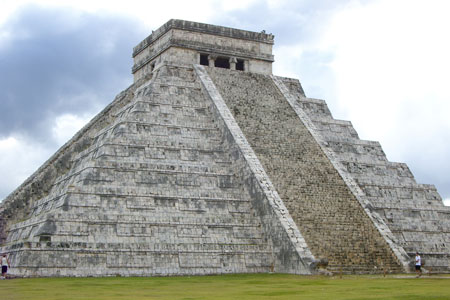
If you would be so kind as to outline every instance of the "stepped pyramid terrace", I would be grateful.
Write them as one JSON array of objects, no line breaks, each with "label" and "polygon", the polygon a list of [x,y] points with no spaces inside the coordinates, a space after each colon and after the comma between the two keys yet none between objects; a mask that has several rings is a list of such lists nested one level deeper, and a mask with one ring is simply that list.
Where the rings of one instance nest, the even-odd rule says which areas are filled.
[{"label": "stepped pyramid terrace", "polygon": [[450,272],[450,208],[444,205],[434,185],[417,183],[406,164],[388,161],[379,142],[360,140],[351,122],[334,119],[325,101],[307,97],[299,80],[272,75],[274,35],[263,32],[254,32],[181,20],[170,20],[133,48],[133,69],[134,83],[119,95],[0,204],[0,250],[9,254],[13,275],[24,276],[155,276],[274,272],[298,274],[316,274],[322,272],[364,274],[388,272],[410,272],[415,251],[421,254],[426,268],[441,272]]}]

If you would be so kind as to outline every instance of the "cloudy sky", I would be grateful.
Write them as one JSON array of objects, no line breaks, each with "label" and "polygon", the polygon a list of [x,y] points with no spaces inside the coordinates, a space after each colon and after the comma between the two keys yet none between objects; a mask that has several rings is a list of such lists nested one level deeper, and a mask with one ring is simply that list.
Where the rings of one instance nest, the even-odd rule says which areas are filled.
[{"label": "cloudy sky", "polygon": [[380,141],[390,161],[407,162],[418,182],[435,184],[446,203],[450,204],[450,121],[449,56],[450,0],[278,0],[146,1],[46,0],[38,1],[16,0],[1,0],[0,5],[0,200],[4,198],[30,175],[79,129],[112,100],[116,94],[131,84],[132,47],[171,18],[175,18],[257,31],[265,30],[275,35],[273,74],[300,79],[307,96],[326,100],[335,118],[351,121],[362,139]]}]

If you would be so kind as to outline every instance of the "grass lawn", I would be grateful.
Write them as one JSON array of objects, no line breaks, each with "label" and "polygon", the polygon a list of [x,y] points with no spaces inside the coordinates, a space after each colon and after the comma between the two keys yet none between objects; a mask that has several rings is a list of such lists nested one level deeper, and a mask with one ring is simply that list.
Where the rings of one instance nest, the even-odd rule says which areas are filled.
[{"label": "grass lawn", "polygon": [[233,275],[186,277],[139,277],[125,278],[121,277],[99,278],[40,278],[4,280],[0,281],[0,299],[4,300],[11,299],[47,300],[54,299],[163,299],[309,299],[450,299],[450,276],[426,276],[416,279],[412,275],[398,276],[345,276],[341,277],[303,276],[280,274],[239,274]]}]

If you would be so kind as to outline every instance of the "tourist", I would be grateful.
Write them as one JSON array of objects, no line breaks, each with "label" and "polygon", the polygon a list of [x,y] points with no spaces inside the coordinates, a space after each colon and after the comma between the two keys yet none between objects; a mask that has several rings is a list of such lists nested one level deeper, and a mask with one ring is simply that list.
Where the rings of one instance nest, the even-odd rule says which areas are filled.
[{"label": "tourist", "polygon": [[10,267],[9,259],[8,259],[6,254],[3,254],[2,259],[1,257],[2,273],[1,280],[6,279],[6,275],[7,273],[8,267]]},{"label": "tourist", "polygon": [[421,264],[421,258],[418,252],[416,252],[415,261],[415,268],[417,275],[416,277],[418,278],[419,277],[422,275],[421,266],[422,262]]}]

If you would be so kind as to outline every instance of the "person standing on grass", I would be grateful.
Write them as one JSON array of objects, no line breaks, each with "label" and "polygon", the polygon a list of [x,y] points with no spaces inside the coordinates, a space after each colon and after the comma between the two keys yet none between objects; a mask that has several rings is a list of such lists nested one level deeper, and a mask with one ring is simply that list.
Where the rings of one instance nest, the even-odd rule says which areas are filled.
[{"label": "person standing on grass", "polygon": [[3,254],[2,259],[1,257],[2,273],[1,279],[6,279],[6,278],[8,267],[10,267],[10,264],[9,259],[8,259],[6,254]]},{"label": "person standing on grass", "polygon": [[420,277],[422,275],[421,266],[422,262],[421,264],[421,258],[418,252],[416,252],[415,261],[415,268],[417,275],[416,277]]}]

